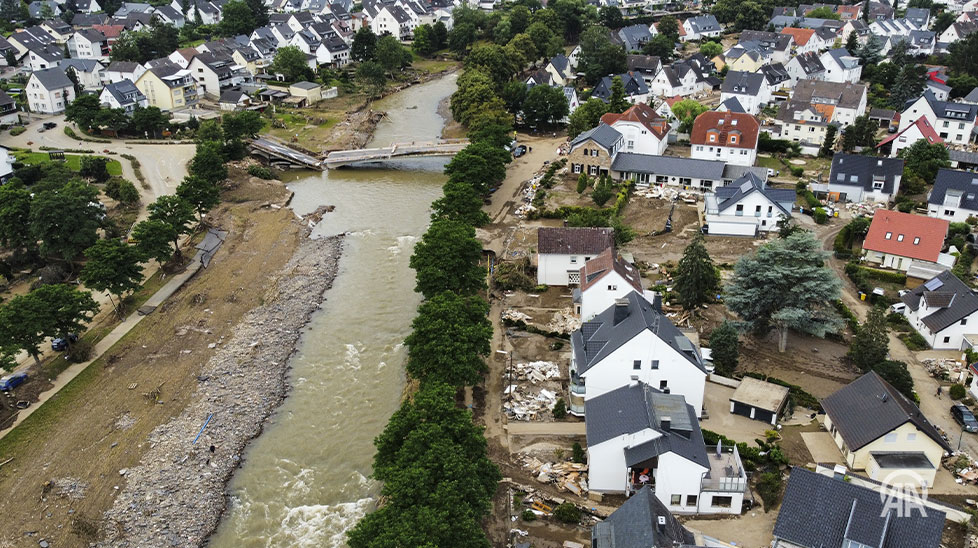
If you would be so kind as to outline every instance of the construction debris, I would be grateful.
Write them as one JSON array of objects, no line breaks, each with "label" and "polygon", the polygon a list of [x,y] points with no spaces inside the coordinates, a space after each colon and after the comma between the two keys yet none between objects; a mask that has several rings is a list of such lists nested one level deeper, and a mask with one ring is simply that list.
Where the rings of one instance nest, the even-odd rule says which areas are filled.
[{"label": "construction debris", "polygon": [[561,311],[556,313],[548,325],[547,329],[552,332],[565,333],[572,333],[581,327],[581,320],[573,315],[569,307]]},{"label": "construction debris", "polygon": [[955,383],[964,383],[968,374],[968,368],[965,360],[957,360],[949,358],[926,358],[921,361],[928,373],[938,379]]},{"label": "construction debris", "polygon": [[535,361],[527,363],[518,363],[513,366],[513,373],[517,380],[526,380],[534,384],[550,380],[556,380],[560,379],[560,371],[557,363],[546,361]]},{"label": "construction debris", "polygon": [[501,316],[504,321],[508,320],[513,322],[519,321],[528,322],[532,320],[530,316],[526,314],[513,309],[508,309],[503,312]]},{"label": "construction debris", "polygon": [[542,388],[537,392],[530,392],[517,385],[510,385],[504,391],[506,399],[503,405],[504,412],[511,420],[526,421],[542,420],[545,413],[549,413],[553,409],[557,399],[556,392]]},{"label": "construction debris", "polygon": [[523,455],[522,461],[524,465],[540,483],[555,485],[559,491],[568,491],[578,496],[585,496],[588,490],[587,481],[587,474],[588,466],[585,464],[569,462],[560,462],[554,463],[541,461],[537,458],[529,455]]}]

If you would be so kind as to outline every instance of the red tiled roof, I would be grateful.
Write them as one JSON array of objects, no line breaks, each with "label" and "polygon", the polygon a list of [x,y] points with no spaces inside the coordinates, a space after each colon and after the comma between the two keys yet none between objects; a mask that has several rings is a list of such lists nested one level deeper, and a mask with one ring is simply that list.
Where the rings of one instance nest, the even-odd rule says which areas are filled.
[{"label": "red tiled roof", "polygon": [[709,111],[701,114],[695,119],[690,138],[691,144],[698,145],[727,146],[737,148],[752,149],[756,148],[759,135],[759,124],[756,118],[750,114],[742,113]]},{"label": "red tiled roof", "polygon": [[913,123],[909,125],[901,131],[886,138],[877,145],[877,148],[891,142],[913,127],[917,127],[925,140],[930,144],[943,143],[943,139],[939,136],[928,120],[922,116]]},{"label": "red tiled roof", "polygon": [[683,97],[679,95],[675,95],[677,96],[670,97],[665,99],[665,101],[669,106],[670,108],[678,102],[684,99],[683,98]]},{"label": "red tiled roof", "polygon": [[100,32],[107,38],[118,38],[125,29],[124,25],[93,25],[92,28]]},{"label": "red tiled roof", "polygon": [[636,268],[626,262],[619,256],[613,255],[613,251],[610,247],[586,263],[580,270],[580,288],[583,292],[597,283],[612,271],[616,272],[624,279],[637,291],[641,293],[643,291],[640,274]]},{"label": "red tiled roof", "polygon": [[639,123],[645,127],[659,139],[663,139],[668,133],[668,127],[666,119],[658,115],[649,105],[640,103],[629,108],[623,113],[605,113],[600,119],[600,121],[610,126],[619,121],[627,121]]},{"label": "red tiled roof", "polygon": [[876,212],[864,242],[862,249],[936,263],[942,248],[950,224],[947,220],[881,209]]},{"label": "red tiled roof", "polygon": [[790,27],[785,27],[781,32],[781,34],[786,34],[791,35],[798,46],[805,46],[814,34],[814,30]]}]

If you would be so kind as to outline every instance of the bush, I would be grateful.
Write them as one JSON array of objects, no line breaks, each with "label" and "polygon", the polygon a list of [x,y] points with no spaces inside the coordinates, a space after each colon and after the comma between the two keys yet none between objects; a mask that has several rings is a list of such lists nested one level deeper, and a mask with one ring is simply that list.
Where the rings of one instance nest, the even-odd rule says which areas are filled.
[{"label": "bush", "polygon": [[602,183],[600,184],[595,184],[594,190],[592,192],[591,196],[594,202],[600,207],[609,201],[614,196],[614,192],[608,183]]},{"label": "bush", "polygon": [[529,258],[522,258],[515,261],[498,262],[493,273],[493,282],[496,287],[508,291],[516,290],[529,291],[534,288],[534,280],[526,273],[529,266]]},{"label": "bush", "polygon": [[73,138],[77,139],[78,137],[76,133],[74,132],[72,128],[66,125],[63,130],[65,135],[71,138]]},{"label": "bush", "polygon": [[10,135],[12,136],[16,136],[22,134],[26,131],[26,127],[21,126],[17,126],[10,129]]},{"label": "bush", "polygon": [[965,387],[961,384],[955,384],[951,385],[948,392],[952,400],[960,400],[966,397],[967,393]]},{"label": "bush", "polygon": [[828,221],[828,215],[825,209],[821,207],[815,208],[813,217],[817,225],[818,224],[826,224]]},{"label": "bush", "polygon": [[757,490],[764,504],[764,510],[767,512],[774,508],[780,502],[783,484],[783,479],[780,471],[770,471],[761,475],[757,485]]},{"label": "bush", "polygon": [[257,165],[251,165],[248,169],[248,174],[255,177],[267,180],[273,179],[274,177],[270,169],[263,166]]},{"label": "bush", "polygon": [[912,332],[906,333],[899,336],[900,340],[903,341],[907,348],[912,351],[928,350],[930,348],[926,340],[918,332],[914,331]]},{"label": "bush", "polygon": [[581,512],[573,503],[566,502],[557,506],[554,510],[553,514],[555,518],[564,523],[573,524],[579,523],[581,518]]},{"label": "bush", "polygon": [[531,522],[536,520],[537,518],[536,514],[530,509],[525,509],[521,514],[521,519],[526,522]]},{"label": "bush", "polygon": [[576,190],[578,194],[582,194],[589,184],[589,180],[586,174],[581,173],[578,179]]},{"label": "bush", "polygon": [[803,168],[799,166],[791,166],[790,168],[791,174],[795,177],[802,177],[804,174],[804,168]]},{"label": "bush", "polygon": [[566,418],[567,413],[565,401],[561,398],[558,398],[552,410],[554,418],[560,420]]},{"label": "bush", "polygon": [[575,442],[572,447],[572,461],[576,463],[582,464],[586,462],[586,454],[579,442]]},{"label": "bush", "polygon": [[83,339],[82,338],[69,346],[66,354],[68,361],[75,363],[79,363],[87,361],[91,357],[93,346],[89,341]]}]

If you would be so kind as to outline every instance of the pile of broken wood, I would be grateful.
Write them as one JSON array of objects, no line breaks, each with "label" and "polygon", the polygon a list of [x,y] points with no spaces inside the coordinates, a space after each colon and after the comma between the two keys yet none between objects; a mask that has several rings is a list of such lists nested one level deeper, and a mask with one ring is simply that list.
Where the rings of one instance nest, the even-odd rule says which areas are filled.
[{"label": "pile of broken wood", "polygon": [[578,496],[585,496],[588,490],[587,477],[588,466],[584,464],[563,461],[554,463],[550,462],[544,462],[535,457],[526,455],[523,459],[523,466],[531,471],[538,482],[555,485],[559,491],[568,491]]}]

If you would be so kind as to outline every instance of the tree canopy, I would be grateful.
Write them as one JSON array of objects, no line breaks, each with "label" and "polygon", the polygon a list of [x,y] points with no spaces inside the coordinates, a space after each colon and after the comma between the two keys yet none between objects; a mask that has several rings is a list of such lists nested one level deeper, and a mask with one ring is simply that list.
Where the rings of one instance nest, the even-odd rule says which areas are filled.
[{"label": "tree canopy", "polygon": [[112,303],[118,313],[122,313],[121,306],[124,295],[139,288],[142,281],[142,268],[139,263],[142,259],[142,254],[135,248],[117,239],[101,239],[85,251],[86,262],[80,273],[79,278],[88,287],[98,291],[106,291],[118,298]]},{"label": "tree canopy", "polygon": [[905,159],[904,170],[910,174],[919,177],[928,184],[934,184],[939,169],[951,167],[948,150],[943,143],[928,143],[925,139],[921,139],[901,151],[899,155]]},{"label": "tree canopy", "polygon": [[729,376],[733,374],[737,366],[739,359],[739,339],[738,332],[732,323],[725,321],[710,333],[709,342],[711,353],[711,358],[716,371],[719,375]]},{"label": "tree canopy", "polygon": [[31,237],[41,241],[40,250],[43,254],[57,256],[67,262],[71,262],[85,249],[92,246],[98,238],[98,230],[105,215],[103,206],[98,202],[98,191],[89,185],[78,181],[70,181],[60,188],[41,191],[34,196],[30,211],[30,229]]},{"label": "tree canopy", "polygon": [[294,82],[308,80],[313,80],[315,75],[312,69],[308,64],[305,53],[296,46],[285,46],[278,49],[269,70],[273,72],[281,73],[287,81]]},{"label": "tree canopy", "polygon": [[704,245],[704,237],[699,233],[686,248],[675,272],[675,289],[679,294],[679,301],[686,310],[691,310],[714,299],[720,288],[720,276]]},{"label": "tree canopy", "polygon": [[410,266],[416,271],[417,281],[416,290],[428,298],[444,291],[449,291],[464,295],[471,295],[485,287],[485,274],[479,263],[481,256],[482,246],[476,238],[474,229],[470,226],[451,219],[436,219],[431,224],[428,230],[417,244],[410,260]]},{"label": "tree canopy", "polygon": [[480,296],[463,296],[447,291],[433,296],[422,303],[412,324],[413,331],[404,342],[409,348],[407,369],[411,376],[424,382],[430,378],[456,386],[477,385],[488,370],[484,361],[490,350],[489,344],[492,333],[492,326],[488,319],[489,305]]}]

